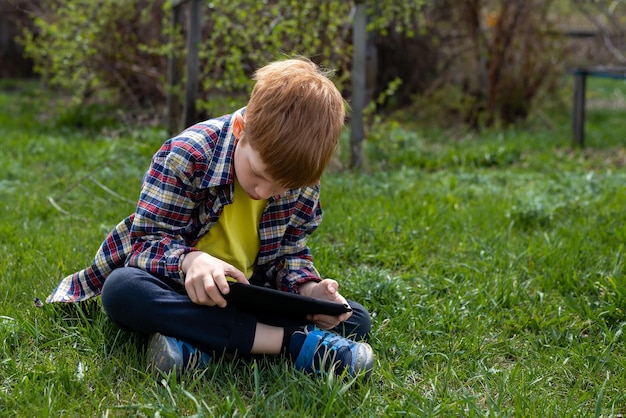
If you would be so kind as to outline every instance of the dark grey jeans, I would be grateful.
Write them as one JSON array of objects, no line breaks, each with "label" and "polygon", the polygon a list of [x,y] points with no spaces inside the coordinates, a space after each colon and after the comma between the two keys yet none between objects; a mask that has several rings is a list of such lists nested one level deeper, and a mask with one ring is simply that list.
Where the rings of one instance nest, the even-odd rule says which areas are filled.
[{"label": "dark grey jeans", "polygon": [[[102,303],[109,318],[120,328],[146,334],[159,333],[185,341],[206,352],[237,352],[244,355],[249,354],[254,340],[257,322],[275,326],[292,327],[308,323],[278,316],[256,315],[242,311],[230,305],[224,308],[199,305],[193,303],[179,285],[171,284],[140,269],[134,268],[120,268],[113,271],[104,284],[102,291]],[[353,310],[352,316],[333,331],[356,340],[367,339],[371,328],[369,312],[361,305],[352,301],[348,301]]]}]

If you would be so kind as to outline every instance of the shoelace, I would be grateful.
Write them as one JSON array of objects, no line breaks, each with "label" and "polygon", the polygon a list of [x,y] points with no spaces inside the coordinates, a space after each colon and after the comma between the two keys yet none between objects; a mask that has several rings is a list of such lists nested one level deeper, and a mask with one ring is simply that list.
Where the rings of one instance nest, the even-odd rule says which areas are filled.
[{"label": "shoelace", "polygon": [[[323,347],[324,351],[320,359],[320,364],[324,367],[335,368],[340,361],[336,360],[339,349],[344,348],[350,352],[351,344],[347,344],[345,339],[340,336],[329,333],[326,333],[319,344],[318,350]],[[352,364],[344,364],[343,367],[350,369],[352,368]]]}]

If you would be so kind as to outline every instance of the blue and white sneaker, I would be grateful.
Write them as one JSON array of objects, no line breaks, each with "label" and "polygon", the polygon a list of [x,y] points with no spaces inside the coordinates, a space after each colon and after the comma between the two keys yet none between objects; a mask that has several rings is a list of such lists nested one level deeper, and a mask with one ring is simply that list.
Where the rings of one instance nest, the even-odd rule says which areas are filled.
[{"label": "blue and white sneaker", "polygon": [[303,331],[297,331],[292,335],[289,346],[289,352],[297,369],[311,373],[318,373],[322,371],[333,372],[339,376],[345,372],[350,376],[355,377],[363,374],[367,379],[370,375],[373,367],[374,359],[373,351],[370,345],[364,342],[358,342],[348,339],[330,331],[323,330],[313,327],[308,327]]},{"label": "blue and white sneaker", "polygon": [[156,332],[150,336],[147,350],[148,368],[168,374],[174,371],[179,378],[184,373],[197,368],[206,368],[210,361],[211,357],[207,354],[187,343],[172,337],[165,336]]}]

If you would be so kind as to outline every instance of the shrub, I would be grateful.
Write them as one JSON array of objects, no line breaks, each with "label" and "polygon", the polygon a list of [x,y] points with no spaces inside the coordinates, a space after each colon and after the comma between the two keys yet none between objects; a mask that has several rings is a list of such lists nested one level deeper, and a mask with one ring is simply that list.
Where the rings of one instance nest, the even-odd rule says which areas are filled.
[{"label": "shrub", "polygon": [[144,108],[162,100],[164,96],[163,80],[164,56],[147,52],[143,46],[163,42],[161,24],[163,13],[160,1],[146,0],[114,0],[97,2],[86,0],[52,0],[41,2],[32,0],[25,5],[29,12],[34,26],[34,30],[25,30],[22,40],[26,55],[34,61],[36,71],[49,83],[69,91],[77,102],[89,101],[96,93],[112,88],[118,96],[116,101],[133,105],[137,108]]},{"label": "shrub", "polygon": [[510,124],[526,118],[530,111],[533,101],[542,90],[550,86],[561,72],[560,59],[562,43],[551,29],[549,13],[553,0],[497,0],[491,1],[457,0],[447,16],[442,16],[443,24],[436,28],[448,58],[442,60],[449,63],[443,76],[462,89],[463,96],[457,109],[461,111],[466,123],[473,127],[488,126],[497,123]]}]

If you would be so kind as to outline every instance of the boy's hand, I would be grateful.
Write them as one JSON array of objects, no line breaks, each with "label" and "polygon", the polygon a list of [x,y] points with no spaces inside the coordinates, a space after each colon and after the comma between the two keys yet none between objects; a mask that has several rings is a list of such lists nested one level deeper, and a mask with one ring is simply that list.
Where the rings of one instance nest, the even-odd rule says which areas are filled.
[{"label": "boy's hand", "polygon": [[[300,286],[300,293],[303,295],[315,298],[327,300],[344,304],[348,304],[345,298],[339,294],[338,289],[339,285],[337,281],[330,279],[325,279],[320,282],[309,282],[305,283]],[[325,315],[321,314],[307,315],[307,320],[308,320],[316,324],[319,328],[327,330],[335,327],[349,318],[352,314],[352,311],[336,316]]]},{"label": "boy's hand", "polygon": [[219,259],[201,251],[195,251],[186,254],[181,267],[185,273],[185,288],[189,297],[194,303],[202,305],[225,307],[226,301],[223,296],[229,292],[229,286],[226,276],[231,277],[241,283],[250,284],[243,273],[231,265]]}]

